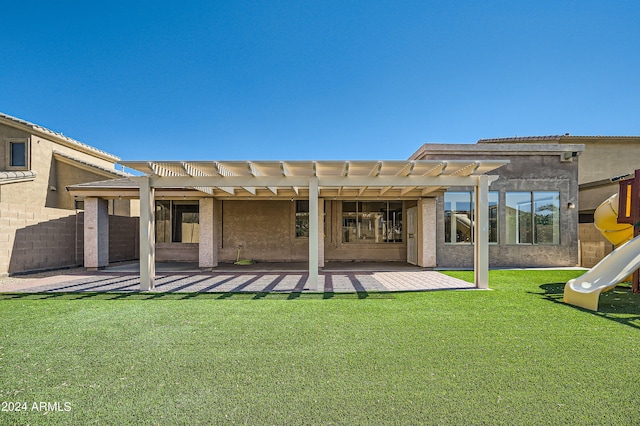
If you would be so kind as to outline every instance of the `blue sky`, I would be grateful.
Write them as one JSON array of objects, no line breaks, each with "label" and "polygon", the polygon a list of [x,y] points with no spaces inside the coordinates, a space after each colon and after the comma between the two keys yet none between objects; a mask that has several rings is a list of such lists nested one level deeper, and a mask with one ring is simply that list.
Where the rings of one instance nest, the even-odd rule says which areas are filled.
[{"label": "blue sky", "polygon": [[590,135],[640,135],[640,2],[634,1],[208,1],[28,1],[4,3],[0,31],[3,49],[0,58],[0,111],[36,123],[129,160],[334,159],[405,159],[423,143],[473,143],[482,138],[557,134]]}]

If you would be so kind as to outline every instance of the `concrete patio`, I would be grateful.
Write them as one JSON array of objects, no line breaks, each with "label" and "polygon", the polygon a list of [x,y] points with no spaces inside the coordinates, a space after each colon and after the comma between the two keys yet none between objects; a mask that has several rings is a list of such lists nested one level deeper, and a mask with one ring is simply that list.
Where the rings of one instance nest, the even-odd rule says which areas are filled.
[{"label": "concrete patio", "polygon": [[[216,293],[316,292],[307,286],[306,264],[282,264],[268,263],[249,265],[222,264],[213,271],[200,271],[195,264],[177,263],[166,264],[158,262],[155,292]],[[398,264],[373,262],[369,263],[346,263],[330,264],[319,274],[319,281],[325,293],[342,293],[422,291],[465,289],[476,289],[473,284],[440,273],[406,264]],[[25,276],[0,285],[0,292],[23,292],[28,293],[51,292],[140,292],[140,278],[137,262],[109,267],[98,271],[84,271],[62,272],[51,276],[39,278]]]}]

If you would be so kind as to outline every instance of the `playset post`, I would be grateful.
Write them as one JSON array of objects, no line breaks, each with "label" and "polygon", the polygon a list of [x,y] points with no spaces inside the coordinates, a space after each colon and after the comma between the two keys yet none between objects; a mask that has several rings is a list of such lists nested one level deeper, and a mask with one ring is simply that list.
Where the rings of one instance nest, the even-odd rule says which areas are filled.
[{"label": "playset post", "polygon": [[[633,178],[623,180],[619,182],[618,211],[617,223],[627,223],[633,225],[633,237],[640,235],[640,169],[636,169]],[[633,273],[632,286],[633,293],[640,293],[640,273],[638,269]]]}]

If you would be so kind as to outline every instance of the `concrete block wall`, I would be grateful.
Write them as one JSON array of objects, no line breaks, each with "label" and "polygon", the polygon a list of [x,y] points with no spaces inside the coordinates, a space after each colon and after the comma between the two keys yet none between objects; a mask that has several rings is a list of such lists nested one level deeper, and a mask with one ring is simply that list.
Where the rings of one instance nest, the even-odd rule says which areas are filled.
[{"label": "concrete block wall", "polygon": [[0,206],[0,274],[4,275],[21,272],[44,269],[74,266],[79,265],[82,261],[82,233],[83,223],[81,218],[76,216],[75,211],[49,208],[33,208],[27,205],[2,202]]},{"label": "concrete block wall", "polygon": [[607,241],[592,223],[581,223],[579,226],[580,252],[581,256],[581,266],[586,267],[592,267],[609,254],[613,249],[613,245]]},{"label": "concrete block wall", "polygon": [[113,262],[139,259],[139,217],[113,216],[109,216],[109,261]]},{"label": "concrete block wall", "polygon": [[[84,213],[64,209],[44,208],[35,208],[21,204],[7,203],[1,202],[0,207],[0,276],[24,272],[68,267],[81,266],[83,262]],[[133,260],[138,258],[139,218],[131,217],[109,216],[110,227],[109,232],[110,238],[109,261]]]},{"label": "concrete block wall", "polygon": [[222,201],[216,205],[216,218],[221,218],[221,221],[216,220],[219,229],[217,235],[221,236],[218,246],[220,261],[225,262],[234,262],[237,258],[239,248],[241,258],[265,262],[292,261],[306,261],[308,254],[308,238],[295,238],[295,202],[279,200],[265,201],[232,201]]}]

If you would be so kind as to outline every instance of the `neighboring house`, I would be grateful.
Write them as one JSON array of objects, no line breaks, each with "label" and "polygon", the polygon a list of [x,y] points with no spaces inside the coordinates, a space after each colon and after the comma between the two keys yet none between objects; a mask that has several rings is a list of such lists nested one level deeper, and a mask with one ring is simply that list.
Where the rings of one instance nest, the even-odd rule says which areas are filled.
[{"label": "neighboring house", "polygon": [[[47,269],[82,265],[83,241],[83,229],[82,200],[77,200],[66,191],[67,186],[80,183],[129,176],[115,168],[118,157],[32,123],[0,113],[0,251],[0,275]],[[126,217],[133,213],[128,200],[116,201],[110,203],[108,213]],[[129,238],[136,238],[137,220],[127,217],[121,229],[129,229]],[[120,253],[114,253],[114,260],[124,257],[135,257],[135,251],[127,255],[121,244],[115,243],[120,245]],[[123,239],[115,237],[114,243]],[[128,244],[134,249],[136,244]]]},{"label": "neighboring house", "polygon": [[543,144],[561,146],[573,144],[583,144],[585,148],[581,155],[578,170],[578,176],[579,194],[578,199],[580,254],[581,266],[592,267],[609,253],[614,248],[600,233],[594,226],[594,220],[593,213],[598,206],[612,195],[618,193],[618,184],[611,179],[633,173],[635,169],[640,169],[640,136],[573,136],[565,133],[565,135],[520,137],[491,139],[482,139],[477,142],[482,145],[497,144],[521,144],[538,145]]}]

